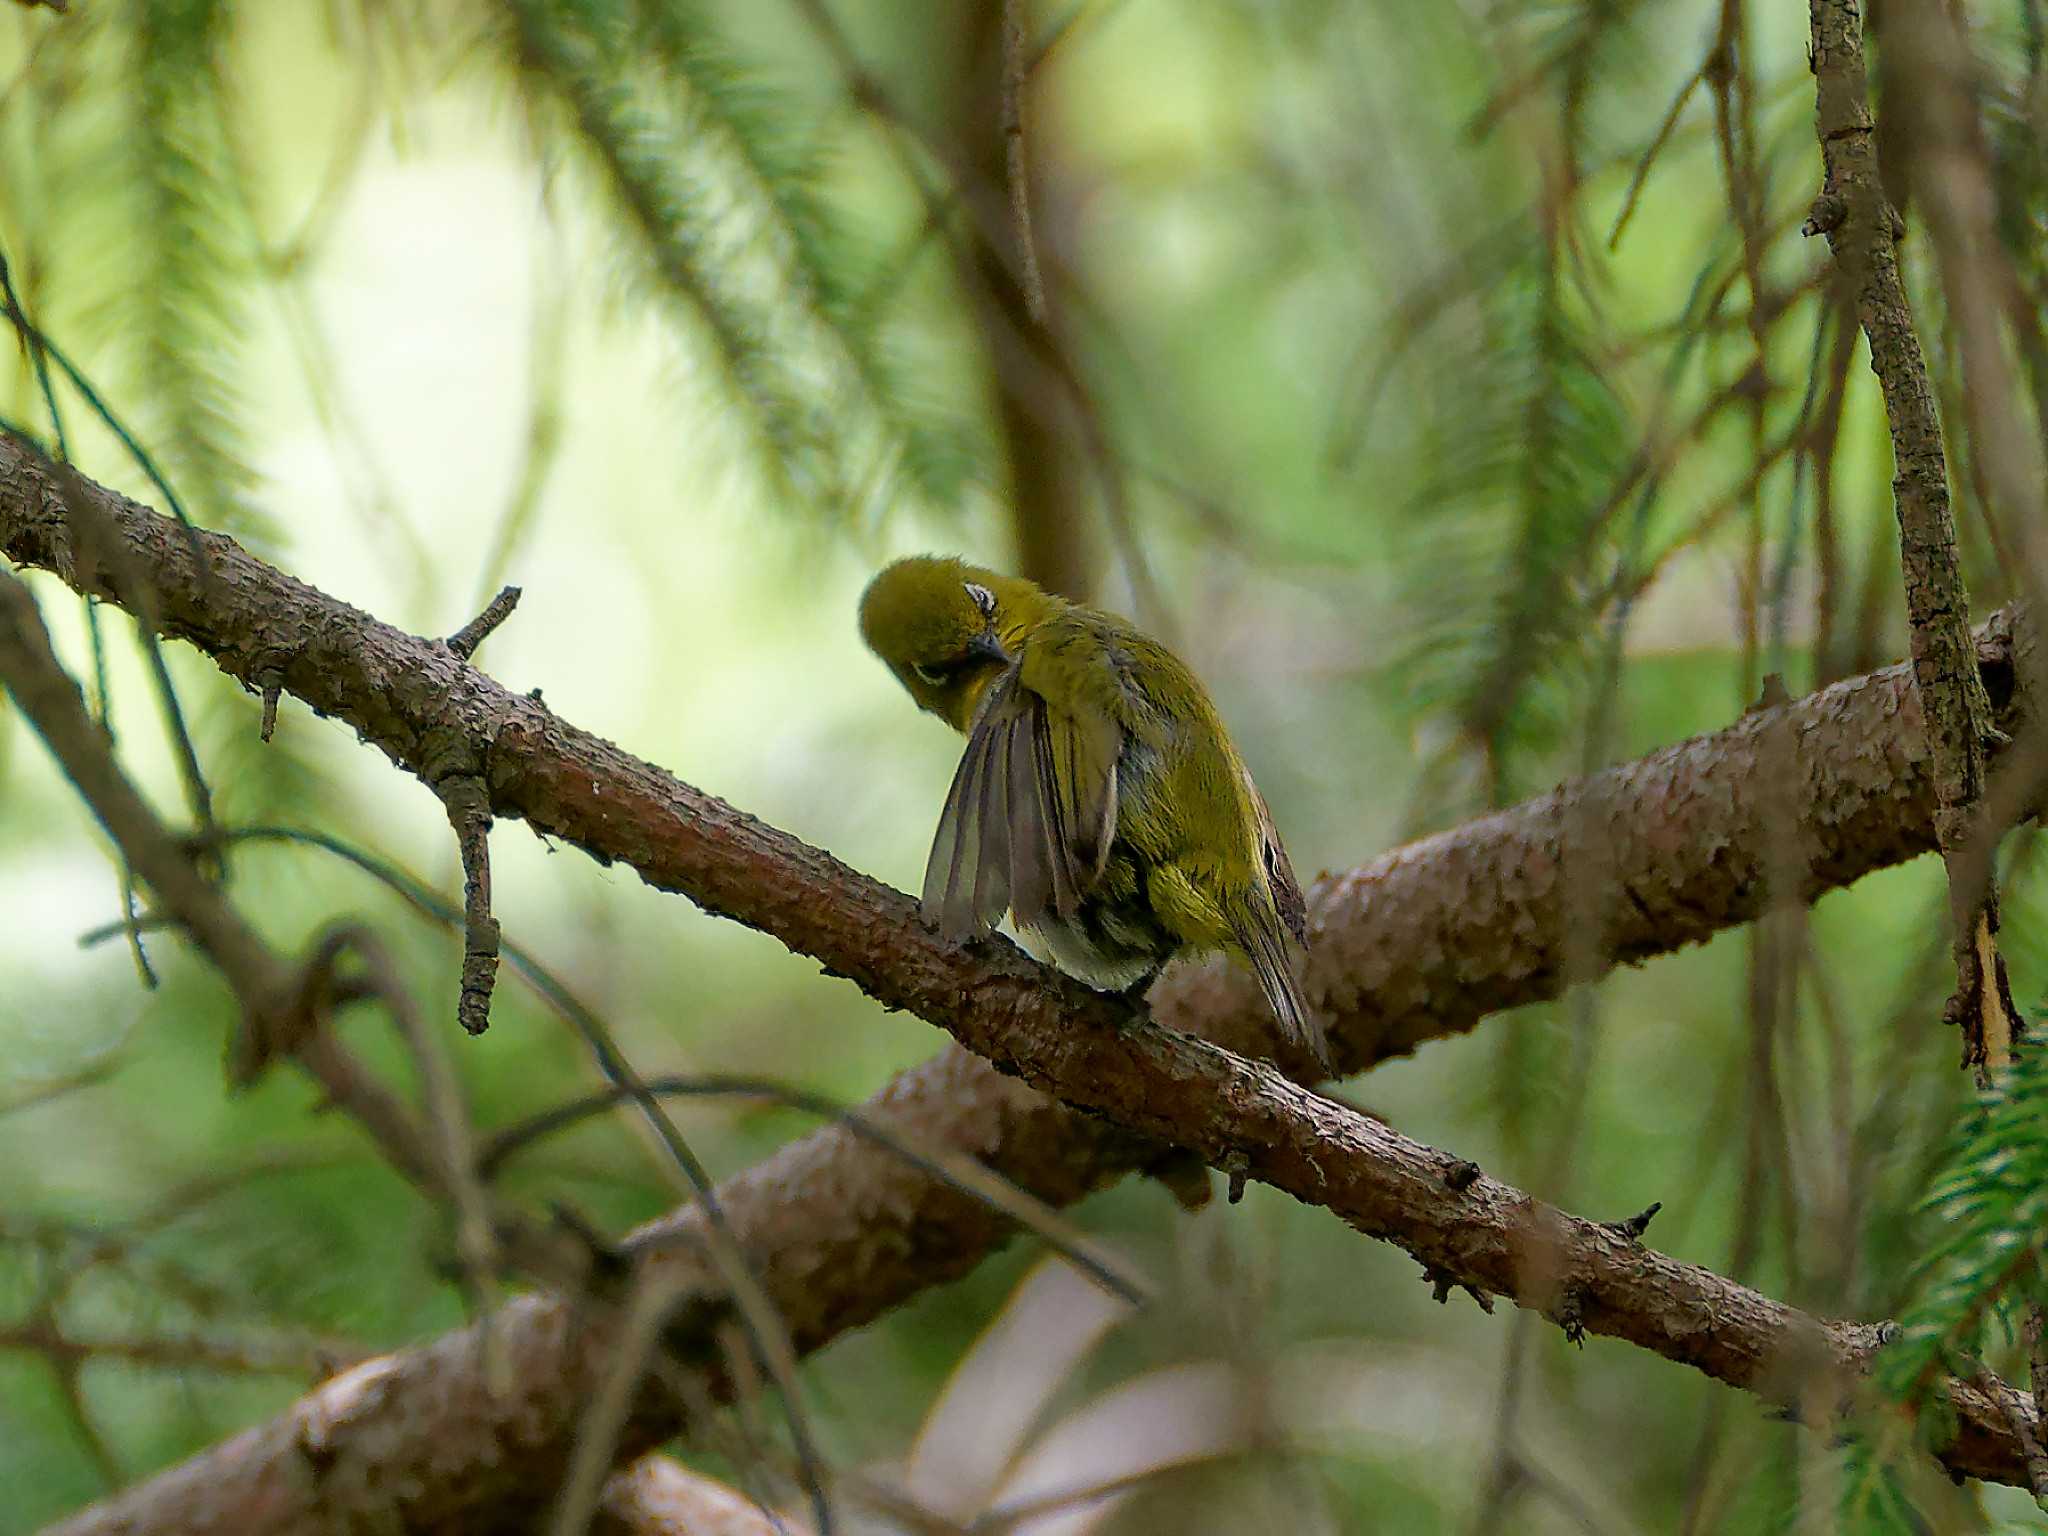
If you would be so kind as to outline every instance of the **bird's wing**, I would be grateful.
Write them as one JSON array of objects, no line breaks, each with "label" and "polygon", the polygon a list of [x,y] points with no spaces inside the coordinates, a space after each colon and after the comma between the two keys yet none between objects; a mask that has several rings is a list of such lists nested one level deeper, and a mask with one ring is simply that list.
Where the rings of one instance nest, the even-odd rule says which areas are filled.
[{"label": "bird's wing", "polygon": [[1022,666],[1013,667],[993,684],[978,711],[941,815],[924,881],[923,908],[926,918],[954,938],[987,931],[1010,909],[1022,925],[1071,915],[1105,868],[1116,821],[1116,766],[1123,734],[1113,717],[1057,710],[1024,682]]},{"label": "bird's wing", "polygon": [[1245,779],[1255,810],[1264,867],[1276,909],[1288,934],[1305,950],[1308,943],[1307,915],[1305,898],[1277,832],[1269,807],[1247,772]]},{"label": "bird's wing", "polygon": [[1295,971],[1296,958],[1307,949],[1308,935],[1305,899],[1263,797],[1247,771],[1242,775],[1254,809],[1265,874],[1272,898],[1270,904],[1254,902],[1234,928],[1284,1036],[1311,1055],[1326,1076],[1336,1075],[1333,1060],[1322,1027],[1308,1007]]}]

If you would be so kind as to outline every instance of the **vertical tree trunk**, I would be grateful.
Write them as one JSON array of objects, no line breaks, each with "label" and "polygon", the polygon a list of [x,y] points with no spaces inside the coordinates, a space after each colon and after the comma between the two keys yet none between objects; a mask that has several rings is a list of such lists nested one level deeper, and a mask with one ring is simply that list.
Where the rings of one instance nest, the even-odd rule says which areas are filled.
[{"label": "vertical tree trunk", "polygon": [[[961,283],[981,327],[992,371],[1003,457],[1007,464],[1018,573],[1061,595],[1085,600],[1093,585],[1078,415],[1087,406],[1060,338],[1057,293],[1049,293],[1046,322],[1033,319],[1021,278],[1025,257],[1005,193],[1008,171],[1003,116],[1003,5],[988,3],[958,7],[959,22],[954,34],[949,109],[957,142],[975,179],[967,240],[958,250]],[[1038,125],[1026,120],[1030,162],[1036,171],[1029,189],[1042,234],[1058,231],[1057,155]]]}]

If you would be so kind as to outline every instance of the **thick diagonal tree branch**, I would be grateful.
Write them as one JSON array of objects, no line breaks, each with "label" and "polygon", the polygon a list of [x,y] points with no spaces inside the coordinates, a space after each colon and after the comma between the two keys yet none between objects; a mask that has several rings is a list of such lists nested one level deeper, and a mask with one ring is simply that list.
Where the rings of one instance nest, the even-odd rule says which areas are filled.
[{"label": "thick diagonal tree branch", "polygon": [[[1612,834],[1605,863],[1624,891],[1601,938],[1607,955],[1631,960],[1701,938],[1760,909],[1766,826],[1753,778],[1765,729],[1792,726],[1801,803],[1802,897],[1931,847],[1932,790],[1905,668],[1854,680],[1418,845],[1317,887],[1314,988],[1345,1062],[1361,1065],[1472,1024],[1487,1011],[1556,994],[1563,965],[1563,884],[1574,826]],[[438,642],[402,634],[263,565],[226,539],[208,536],[204,572],[162,518],[92,487],[138,569],[150,572],[164,632],[193,641],[253,688],[274,680],[318,709],[344,718],[403,766],[423,776],[441,752],[482,749],[493,807],[772,933],[876,993],[1002,1052],[1097,1029],[1097,1048],[1144,1060],[1115,1034],[1116,1006],[1060,986],[1006,945],[961,953],[918,927],[909,901],[556,718],[470,669]],[[796,1143],[720,1192],[802,1347],[809,1348],[973,1264],[1006,1230],[973,1202],[833,1129]],[[349,1401],[350,1454],[418,1494],[406,1516],[417,1528],[545,1494],[587,1364],[576,1358],[559,1304],[535,1298],[512,1307],[499,1322],[522,1369],[519,1402],[501,1410],[484,1395],[459,1338],[379,1365],[374,1394]],[[976,1155],[1043,1198],[1068,1201],[1156,1152],[1156,1144],[1062,1109],[950,1051],[887,1088],[869,1112]],[[25,450],[0,442],[0,544],[12,558],[55,570],[83,590],[105,591],[104,573],[81,566],[69,542],[60,486]],[[1155,999],[1161,1018],[1234,1043],[1265,1043],[1265,1015],[1244,983],[1212,967],[1169,980]],[[298,1444],[305,1424],[280,1420],[155,1481],[131,1500],[204,1496],[241,1461]],[[1954,1464],[1972,1473],[2019,1465],[2001,1416],[1957,1441]],[[2010,628],[1995,625],[1983,641],[1987,682],[2008,708]],[[1488,1289],[1518,1284],[1496,1258],[1437,1267]],[[1078,1061],[1071,1043],[1016,1063],[1061,1084]],[[296,1415],[329,1415],[358,1382],[317,1393]],[[1396,1137],[1380,1172],[1394,1178],[1402,1158],[1442,1159]],[[1200,1144],[1188,1127],[1138,1117],[1137,1128]],[[1377,1230],[1370,1188],[1346,1214]],[[1169,1075],[1204,1059],[1167,1055],[1152,1067]],[[1230,1147],[1250,1153],[1246,1124],[1222,1128]],[[1782,1340],[1754,1344],[1749,1382]],[[1258,1093],[1297,1091],[1261,1074]],[[1242,1113],[1273,1113],[1265,1097]]]}]

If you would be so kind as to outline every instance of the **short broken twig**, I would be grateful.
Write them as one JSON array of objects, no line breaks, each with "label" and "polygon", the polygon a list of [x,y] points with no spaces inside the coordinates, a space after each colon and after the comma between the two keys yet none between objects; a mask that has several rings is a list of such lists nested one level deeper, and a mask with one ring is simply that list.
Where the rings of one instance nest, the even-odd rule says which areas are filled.
[{"label": "short broken twig", "polygon": [[1632,1243],[1639,1242],[1653,1219],[1661,1211],[1662,1201],[1652,1203],[1639,1213],[1622,1220],[1605,1224]]},{"label": "short broken twig", "polygon": [[476,617],[446,640],[447,647],[465,660],[470,660],[485,639],[512,614],[522,595],[522,588],[508,585],[502,589]]},{"label": "short broken twig", "polygon": [[277,721],[278,709],[283,689],[283,675],[278,669],[268,669],[259,678],[261,693],[261,715],[259,733],[261,741],[268,744],[273,738]]},{"label": "short broken twig", "polygon": [[1250,1168],[1250,1160],[1247,1154],[1240,1149],[1227,1153],[1220,1165],[1228,1180],[1227,1199],[1229,1204],[1235,1205],[1242,1200]]}]

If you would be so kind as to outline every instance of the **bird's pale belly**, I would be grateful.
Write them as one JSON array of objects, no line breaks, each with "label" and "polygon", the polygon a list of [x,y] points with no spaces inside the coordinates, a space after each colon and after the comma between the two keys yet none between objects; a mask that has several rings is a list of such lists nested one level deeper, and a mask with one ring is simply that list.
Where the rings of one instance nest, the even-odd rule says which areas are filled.
[{"label": "bird's pale belly", "polygon": [[1153,974],[1181,947],[1180,941],[1165,928],[1142,902],[1083,901],[1071,919],[1046,918],[1031,927],[1018,926],[1025,945],[1067,973],[1101,991],[1123,991]]}]

